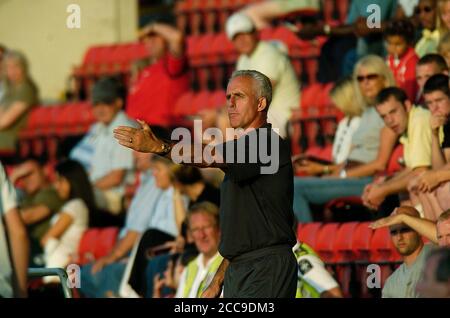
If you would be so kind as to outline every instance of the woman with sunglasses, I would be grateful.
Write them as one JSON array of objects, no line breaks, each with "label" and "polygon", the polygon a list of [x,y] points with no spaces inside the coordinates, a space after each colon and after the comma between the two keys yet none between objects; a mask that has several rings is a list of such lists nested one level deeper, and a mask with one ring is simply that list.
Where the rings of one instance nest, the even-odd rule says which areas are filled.
[{"label": "woman with sunglasses", "polygon": [[375,174],[385,170],[398,137],[393,131],[386,127],[374,107],[376,97],[381,90],[390,86],[395,86],[395,81],[391,71],[383,59],[374,55],[369,55],[359,60],[355,67],[353,75],[356,95],[355,100],[363,109],[358,129],[354,132],[351,143],[351,150],[346,162],[338,165],[331,165],[326,170],[330,172],[333,178],[326,175],[322,178],[294,178],[294,211],[299,222],[310,222],[314,220],[309,204],[324,204],[336,198],[362,195],[365,186],[371,182]]},{"label": "woman with sunglasses", "polygon": [[427,54],[432,53],[436,53],[439,40],[442,34],[437,26],[437,9],[436,11],[437,1],[435,0],[420,0],[415,10],[415,14],[417,17],[423,30],[422,31],[422,35],[415,47],[415,51],[420,58]]}]

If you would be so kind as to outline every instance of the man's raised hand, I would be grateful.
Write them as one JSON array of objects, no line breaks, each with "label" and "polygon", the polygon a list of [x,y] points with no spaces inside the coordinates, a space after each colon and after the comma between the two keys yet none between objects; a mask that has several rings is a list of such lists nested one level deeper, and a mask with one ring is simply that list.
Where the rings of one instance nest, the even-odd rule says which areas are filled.
[{"label": "man's raised hand", "polygon": [[131,127],[124,126],[120,126],[114,129],[114,136],[119,143],[123,146],[127,147],[136,151],[148,153],[157,153],[161,151],[161,147],[163,142],[157,138],[151,130],[147,123],[141,120],[137,120],[141,127],[140,129]]}]

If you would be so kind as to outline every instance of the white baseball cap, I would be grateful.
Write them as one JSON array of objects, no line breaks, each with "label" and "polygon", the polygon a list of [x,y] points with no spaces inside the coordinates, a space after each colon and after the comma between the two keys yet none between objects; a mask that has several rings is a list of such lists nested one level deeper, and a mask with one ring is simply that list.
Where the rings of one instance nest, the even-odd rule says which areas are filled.
[{"label": "white baseball cap", "polygon": [[246,15],[242,13],[238,12],[239,13],[235,13],[229,17],[226,23],[226,27],[225,27],[227,36],[231,41],[237,33],[247,33],[251,32],[255,30],[255,26],[251,18]]}]

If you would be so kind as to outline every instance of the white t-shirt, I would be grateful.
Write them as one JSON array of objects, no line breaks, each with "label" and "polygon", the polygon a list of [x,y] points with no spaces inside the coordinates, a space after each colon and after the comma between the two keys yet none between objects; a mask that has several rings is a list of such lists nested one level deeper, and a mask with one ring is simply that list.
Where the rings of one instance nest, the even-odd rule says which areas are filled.
[{"label": "white t-shirt", "polygon": [[62,213],[66,213],[72,217],[72,222],[70,225],[58,240],[50,240],[44,248],[45,252],[46,262],[46,267],[65,267],[70,256],[77,251],[79,243],[85,230],[88,228],[89,216],[88,208],[82,199],[72,199],[66,203],[56,215],[52,217],[51,222],[52,225],[56,223]]},{"label": "white t-shirt", "polygon": [[6,213],[17,207],[17,202],[16,193],[14,188],[7,178],[6,174],[0,161],[0,296],[5,297],[13,297],[12,278],[12,266],[10,259],[9,248],[7,244],[6,235],[7,230],[4,226]]},{"label": "white t-shirt", "polygon": [[279,50],[276,46],[264,41],[260,41],[254,51],[250,56],[245,55],[241,55],[237,62],[236,70],[256,70],[262,73],[277,83],[273,92],[272,101],[269,107],[268,116],[268,121],[272,124],[273,128],[278,128],[282,137],[286,136],[285,126],[291,115],[293,108],[298,108],[300,97],[300,85],[293,67],[288,58],[284,53]]},{"label": "white t-shirt", "polygon": [[333,144],[332,154],[333,162],[336,164],[340,164],[346,161],[350,153],[352,144],[352,137],[354,133],[360,125],[361,117],[354,117],[350,119],[349,117],[344,117],[339,123],[336,132]]}]

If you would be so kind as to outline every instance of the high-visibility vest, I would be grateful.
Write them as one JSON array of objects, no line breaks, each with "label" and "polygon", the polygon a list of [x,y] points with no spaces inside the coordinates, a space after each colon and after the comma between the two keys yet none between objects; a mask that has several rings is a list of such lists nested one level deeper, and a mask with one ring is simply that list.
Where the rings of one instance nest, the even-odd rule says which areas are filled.
[{"label": "high-visibility vest", "polygon": [[[299,275],[298,279],[297,286],[296,298],[320,298],[320,293],[312,286],[302,279],[301,279]],[[313,255],[317,257],[319,257],[311,247],[304,243],[299,243],[299,245],[294,251],[295,257],[296,255],[297,261],[301,256],[308,255]]]},{"label": "high-visibility vest", "polygon": [[[222,262],[223,258],[219,253],[209,266],[207,274],[200,284],[198,289],[196,293],[196,297],[200,297],[202,293],[208,286],[217,271],[219,267]],[[184,298],[188,298],[191,290],[193,286],[195,280],[198,274],[198,267],[197,263],[199,255],[187,265],[186,272],[186,282],[184,287],[183,296]]]}]

